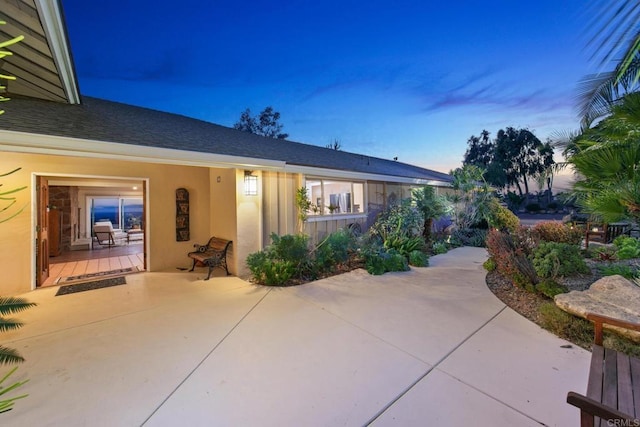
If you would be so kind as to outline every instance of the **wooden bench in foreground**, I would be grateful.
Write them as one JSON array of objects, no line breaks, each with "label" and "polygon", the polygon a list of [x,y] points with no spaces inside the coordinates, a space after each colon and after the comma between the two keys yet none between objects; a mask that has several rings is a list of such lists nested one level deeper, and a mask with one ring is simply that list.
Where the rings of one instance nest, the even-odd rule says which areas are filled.
[{"label": "wooden bench in foreground", "polygon": [[595,336],[586,396],[570,391],[567,396],[567,402],[581,409],[581,427],[606,426],[640,426],[640,359],[603,347],[603,324],[619,327],[631,330],[640,331],[640,324],[625,321],[595,314],[589,313],[586,318],[594,322],[595,330]]},{"label": "wooden bench in foreground", "polygon": [[232,241],[215,237],[211,237],[206,245],[195,244],[194,246],[196,250],[188,253],[188,256],[193,259],[193,265],[190,271],[194,271],[197,263],[199,262],[209,267],[207,278],[204,280],[209,280],[212,272],[215,267],[219,267],[225,270],[227,275],[230,274],[228,269],[227,260],[227,253]]}]

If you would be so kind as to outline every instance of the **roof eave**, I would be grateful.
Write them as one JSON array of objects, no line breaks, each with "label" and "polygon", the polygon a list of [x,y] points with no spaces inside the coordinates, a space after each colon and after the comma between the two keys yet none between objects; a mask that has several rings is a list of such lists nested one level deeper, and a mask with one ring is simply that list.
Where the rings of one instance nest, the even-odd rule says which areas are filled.
[{"label": "roof eave", "polygon": [[69,46],[67,34],[61,7],[58,0],[34,0],[47,38],[49,42],[52,55],[55,62],[64,91],[70,104],[79,104],[81,101],[73,62]]}]

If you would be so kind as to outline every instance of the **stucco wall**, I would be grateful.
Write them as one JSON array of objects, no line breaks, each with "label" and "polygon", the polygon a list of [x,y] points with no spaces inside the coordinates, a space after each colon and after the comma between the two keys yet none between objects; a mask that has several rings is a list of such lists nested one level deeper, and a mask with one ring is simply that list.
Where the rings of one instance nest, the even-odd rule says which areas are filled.
[{"label": "stucco wall", "polygon": [[[151,271],[175,271],[176,267],[190,265],[186,255],[192,248],[197,238],[210,235],[211,218],[210,209],[210,168],[176,166],[98,159],[77,158],[11,153],[2,153],[0,160],[0,172],[4,173],[17,167],[23,167],[18,173],[0,179],[3,190],[28,185],[28,189],[16,194],[18,208],[26,204],[24,212],[8,222],[0,223],[0,266],[5,278],[0,284],[0,295],[8,295],[26,292],[32,289],[35,259],[33,244],[35,238],[33,214],[36,204],[32,180],[33,174],[46,175],[66,174],[76,176],[126,177],[148,179],[147,231],[148,259],[147,268]],[[190,193],[190,220],[191,242],[176,242],[175,229],[175,190],[180,187],[186,187]]]}]

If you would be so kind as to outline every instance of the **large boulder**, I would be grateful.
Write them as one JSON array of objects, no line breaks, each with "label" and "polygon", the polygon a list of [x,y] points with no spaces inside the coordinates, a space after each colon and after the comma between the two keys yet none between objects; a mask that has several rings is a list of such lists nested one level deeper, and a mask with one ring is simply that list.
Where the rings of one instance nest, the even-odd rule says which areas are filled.
[{"label": "large boulder", "polygon": [[[564,294],[560,294],[555,297],[555,304],[563,310],[578,316],[585,318],[587,313],[594,313],[640,324],[640,287],[619,275],[605,277],[595,282],[586,291],[574,291]],[[640,333],[606,325],[605,328],[613,329],[626,336],[635,339],[640,339]]]}]

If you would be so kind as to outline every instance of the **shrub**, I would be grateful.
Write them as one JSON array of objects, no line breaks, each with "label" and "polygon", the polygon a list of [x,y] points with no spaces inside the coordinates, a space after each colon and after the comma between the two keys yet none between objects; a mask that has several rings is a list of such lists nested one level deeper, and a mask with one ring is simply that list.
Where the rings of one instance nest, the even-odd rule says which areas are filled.
[{"label": "shrub", "polygon": [[379,275],[389,272],[398,271],[405,271],[409,270],[407,258],[394,250],[387,251],[383,251],[378,253],[369,253],[365,258],[365,268],[370,274]]},{"label": "shrub", "polygon": [[534,238],[547,242],[565,243],[575,245],[580,245],[583,237],[583,231],[577,228],[574,228],[566,224],[554,221],[544,221],[536,224],[533,228],[533,234]]},{"label": "shrub", "polygon": [[496,270],[496,266],[497,268],[495,261],[490,257],[483,263],[483,267],[489,272]]},{"label": "shrub", "polygon": [[589,273],[589,269],[583,259],[577,246],[564,243],[548,242],[543,242],[533,251],[533,263],[535,270],[539,277],[553,279],[559,277],[570,276],[579,273]]},{"label": "shrub", "polygon": [[505,207],[499,204],[498,200],[493,200],[490,206],[490,215],[488,221],[489,226],[502,230],[506,229],[513,232],[520,226],[520,220],[515,214]]},{"label": "shrub", "polygon": [[464,229],[457,229],[452,232],[450,241],[452,245],[456,247],[463,246],[481,247],[485,247],[485,242],[487,235],[487,230],[480,229],[474,228],[468,228]]},{"label": "shrub", "polygon": [[393,250],[388,251],[383,255],[384,261],[385,270],[389,272],[400,271],[409,271],[409,266],[407,257]]},{"label": "shrub", "polygon": [[302,234],[277,236],[279,235],[272,233],[271,235],[272,243],[269,249],[272,252],[271,257],[275,259],[279,259],[285,261],[289,261],[295,264],[309,258],[309,236]]},{"label": "shrub", "polygon": [[272,243],[263,250],[249,255],[246,260],[247,265],[255,281],[260,284],[281,286],[285,284],[293,278],[304,278],[306,274],[313,276],[315,272],[313,261],[310,256],[310,252],[308,247],[309,237],[305,235],[289,235],[279,236],[274,233],[271,233]]},{"label": "shrub", "polygon": [[568,292],[568,289],[564,286],[551,279],[547,279],[542,281],[536,286],[536,290],[540,293],[548,297],[549,298],[553,299],[556,295],[561,294]]},{"label": "shrub", "polygon": [[487,251],[496,264],[496,270],[516,284],[524,288],[528,288],[538,283],[538,278],[531,261],[528,257],[532,251],[532,243],[529,234],[529,230],[524,227],[519,227],[516,233],[510,233],[497,230],[493,230],[489,231],[486,241],[487,245]]},{"label": "shrub", "polygon": [[525,206],[525,210],[528,212],[532,213],[536,213],[540,211],[541,209],[540,205],[537,203],[530,203]]},{"label": "shrub", "polygon": [[347,263],[351,256],[355,251],[356,245],[354,234],[347,230],[339,230],[326,237],[314,250],[315,257],[314,258],[315,264],[318,269],[325,271],[332,269],[335,265]]},{"label": "shrub", "polygon": [[640,239],[635,238],[626,236],[619,236],[614,239],[614,244],[617,249],[616,254],[617,258],[622,260],[625,259],[640,258]]},{"label": "shrub", "polygon": [[391,238],[400,236],[409,237],[422,236],[424,223],[424,218],[422,214],[416,207],[412,206],[410,200],[404,200],[401,204],[392,206],[380,213],[375,222],[368,231],[372,234],[382,238],[383,242]]},{"label": "shrub", "polygon": [[604,276],[620,275],[630,280],[640,278],[640,270],[635,269],[630,266],[626,265],[617,265],[613,265],[603,266],[599,267],[599,270],[602,274]]},{"label": "shrub", "polygon": [[444,242],[434,242],[432,246],[432,252],[437,255],[438,254],[442,254],[447,253],[449,249],[448,245]]},{"label": "shrub", "polygon": [[429,264],[429,257],[424,252],[417,250],[413,250],[409,255],[409,264],[416,267],[427,267]]}]

